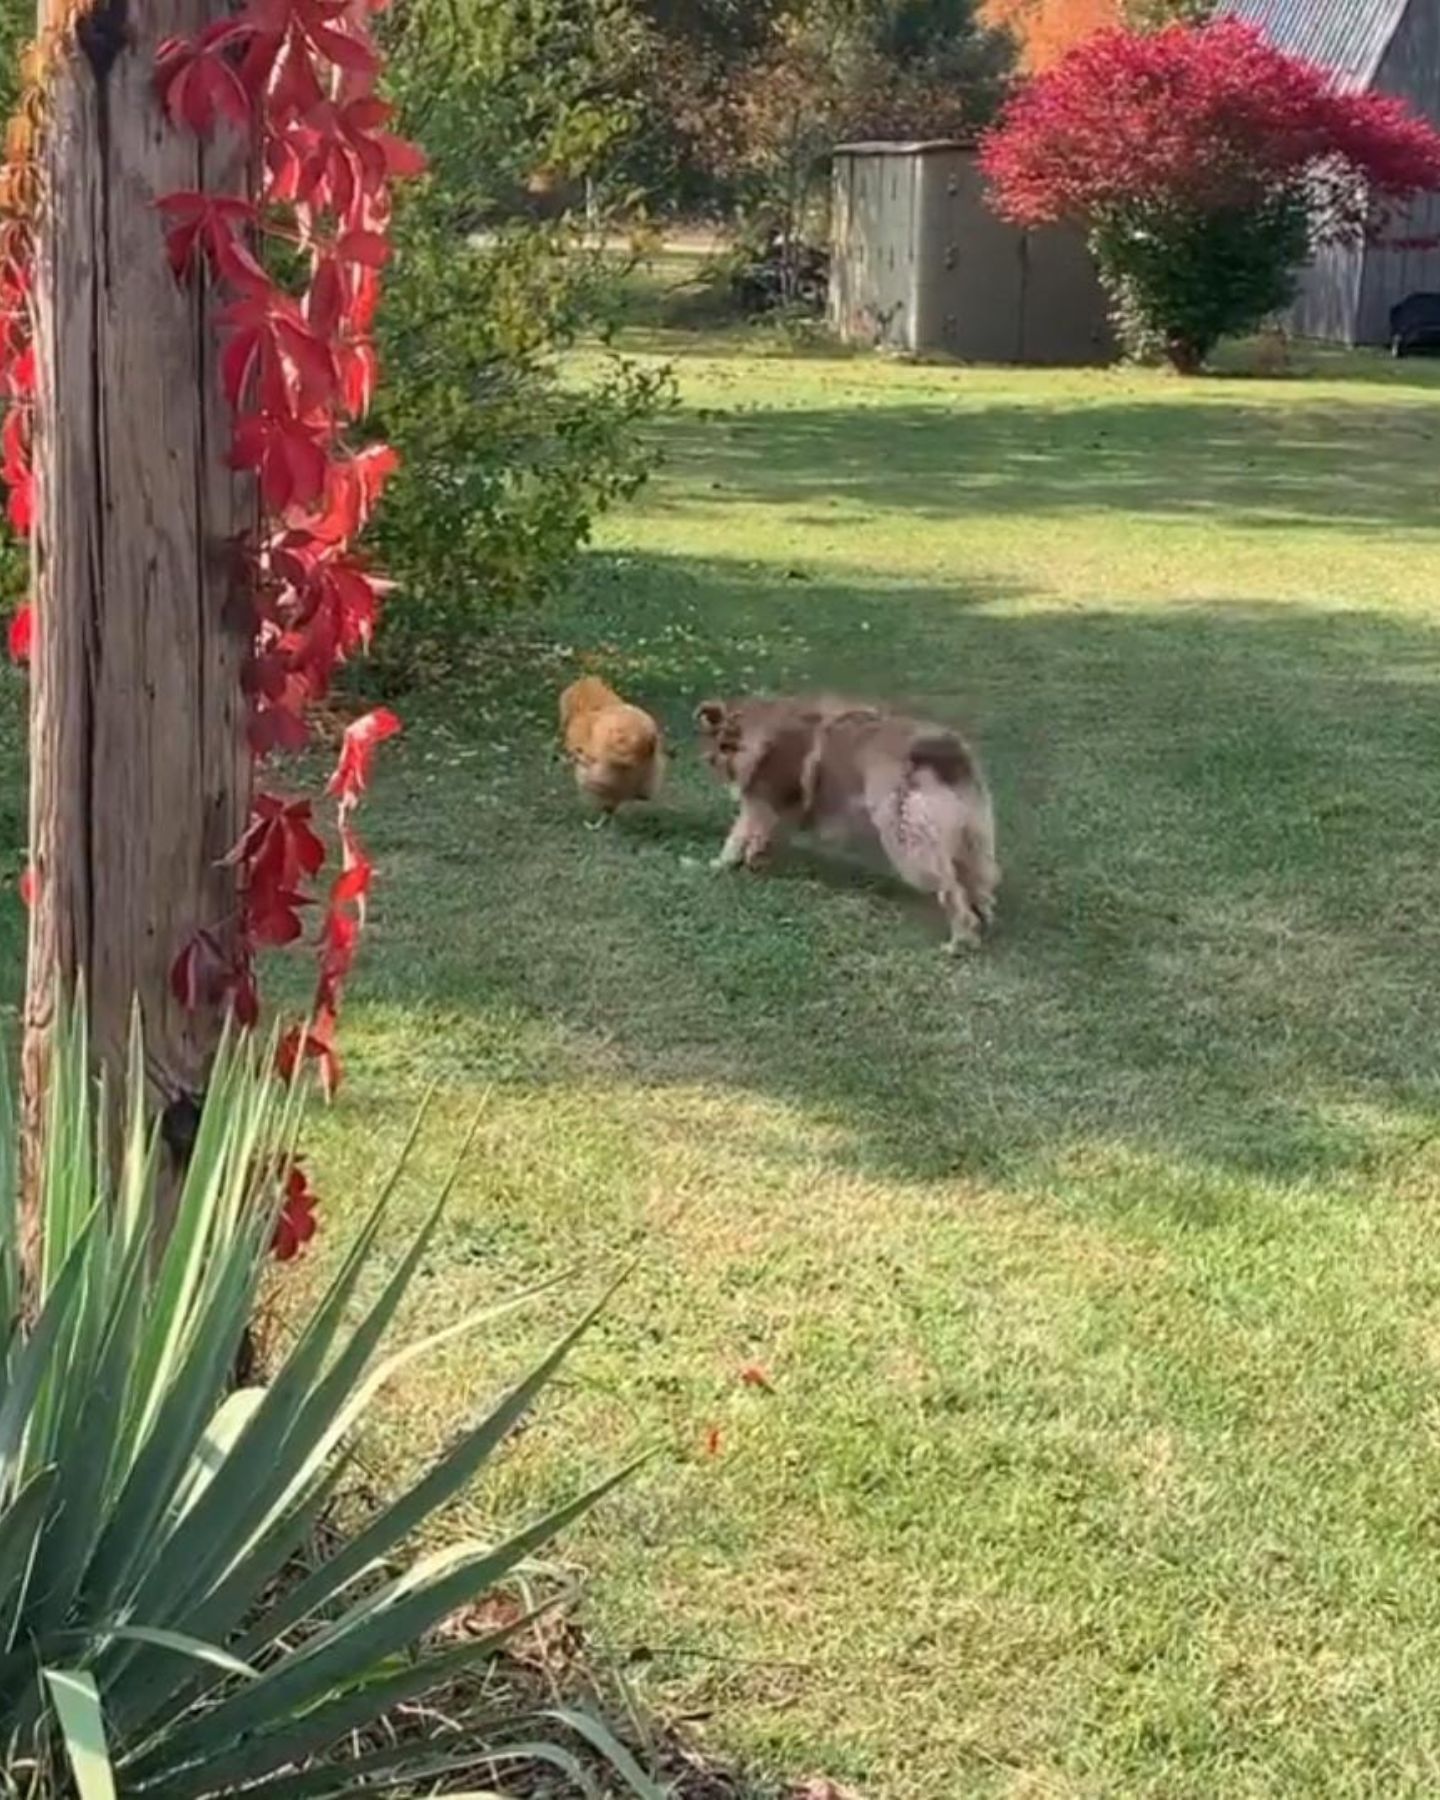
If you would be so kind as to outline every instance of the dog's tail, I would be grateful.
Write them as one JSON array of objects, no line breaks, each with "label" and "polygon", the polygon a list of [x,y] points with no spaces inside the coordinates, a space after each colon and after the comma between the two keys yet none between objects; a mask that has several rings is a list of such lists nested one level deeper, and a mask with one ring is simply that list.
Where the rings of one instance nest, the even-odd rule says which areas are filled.
[{"label": "dog's tail", "polygon": [[928,770],[946,785],[959,786],[973,782],[977,775],[977,765],[971,752],[959,736],[948,731],[936,730],[917,736],[909,746],[908,761],[913,770]]}]

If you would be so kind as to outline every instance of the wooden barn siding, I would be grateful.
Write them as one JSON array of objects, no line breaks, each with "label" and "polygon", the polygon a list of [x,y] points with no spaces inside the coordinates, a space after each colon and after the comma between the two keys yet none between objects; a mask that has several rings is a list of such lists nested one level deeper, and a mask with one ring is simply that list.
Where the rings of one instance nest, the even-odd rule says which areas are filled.
[{"label": "wooden barn siding", "polygon": [[[1415,110],[1440,126],[1440,4],[1435,0],[1412,0],[1379,68],[1375,85],[1381,91],[1402,97]],[[1380,345],[1389,341],[1389,309],[1408,294],[1419,291],[1440,291],[1440,248],[1400,250],[1372,247],[1367,251],[1359,299],[1356,333],[1358,342]],[[1389,226],[1387,236],[1440,236],[1440,195],[1428,194]]]},{"label": "wooden barn siding", "polygon": [[1323,248],[1301,277],[1298,296],[1289,316],[1290,327],[1301,337],[1345,344],[1354,343],[1365,257],[1360,247],[1331,247]]}]

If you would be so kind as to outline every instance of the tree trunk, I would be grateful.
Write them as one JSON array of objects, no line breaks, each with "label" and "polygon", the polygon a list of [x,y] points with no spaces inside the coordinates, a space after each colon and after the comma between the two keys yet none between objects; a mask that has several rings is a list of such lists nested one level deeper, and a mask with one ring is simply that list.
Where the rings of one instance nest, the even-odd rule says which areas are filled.
[{"label": "tree trunk", "polygon": [[250,174],[246,148],[226,133],[206,144],[168,124],[155,97],[154,58],[159,42],[226,14],[225,0],[104,0],[81,14],[51,87],[36,271],[38,385],[34,453],[37,487],[33,572],[36,612],[31,701],[31,853],[34,869],[23,1062],[27,1166],[34,1169],[47,1046],[57,1007],[83,983],[96,1064],[122,1073],[131,1004],[142,1007],[152,1099],[160,1106],[202,1090],[220,1024],[219,1012],[186,1013],[169,989],[169,971],[178,952],[200,926],[229,941],[236,901],[233,869],[222,864],[247,821],[250,773],[240,679],[252,626],[235,546],[254,523],[253,484],[227,467],[232,425],[218,377],[213,298],[200,277],[181,285],[168,264],[157,197],[180,189],[245,194]]}]

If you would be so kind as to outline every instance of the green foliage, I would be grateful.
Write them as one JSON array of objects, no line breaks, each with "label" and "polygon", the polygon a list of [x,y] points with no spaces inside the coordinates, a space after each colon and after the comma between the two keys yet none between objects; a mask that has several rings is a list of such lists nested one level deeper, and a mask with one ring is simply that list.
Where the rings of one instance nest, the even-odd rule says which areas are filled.
[{"label": "green foliage", "polygon": [[[404,464],[375,528],[378,555],[401,587],[375,645],[379,677],[392,687],[411,683],[461,661],[499,615],[518,604],[542,602],[564,578],[597,513],[642,481],[650,463],[640,427],[667,399],[666,377],[602,353],[586,382],[560,380],[557,354],[603,325],[613,299],[615,268],[597,245],[616,193],[611,172],[635,118],[625,92],[645,34],[624,0],[408,0],[390,24],[390,81],[407,132],[425,143],[433,173],[402,205],[395,224],[398,250],[378,328],[384,373],[378,421]],[[584,229],[562,209],[588,191],[591,214]],[[533,216],[554,204],[563,210],[556,220]]]},{"label": "green foliage", "polygon": [[600,255],[581,246],[567,225],[513,224],[483,246],[458,241],[417,207],[400,220],[401,266],[381,322],[382,354],[391,378],[380,395],[380,424],[404,461],[374,534],[383,565],[402,584],[375,647],[381,678],[407,682],[454,664],[499,614],[547,599],[564,580],[598,510],[634,492],[651,467],[651,449],[640,428],[670,395],[669,375],[617,357],[604,357],[599,373],[582,384],[560,380],[554,355],[609,304],[613,277]]},{"label": "green foliage", "polygon": [[22,50],[33,34],[35,26],[35,9],[16,0],[0,0],[0,117],[8,118],[15,105],[19,90],[19,61]]},{"label": "green foliage", "polygon": [[599,179],[637,123],[633,94],[649,41],[628,0],[437,0],[404,0],[389,22],[387,80],[410,134],[424,144],[434,172],[433,188],[451,203],[453,224],[464,225],[511,208],[539,176]]},{"label": "green foliage", "polygon": [[1142,219],[1117,209],[1097,222],[1090,232],[1091,247],[1110,297],[1116,328],[1128,352],[1142,359],[1163,356],[1181,370],[1197,370],[1221,339],[1247,332],[1290,303],[1309,249],[1308,210],[1303,192],[1283,188],[1253,205],[1222,211],[1146,208]]},{"label": "green foliage", "polygon": [[[53,1056],[39,1193],[39,1267],[27,1280],[18,1248],[14,1118],[0,1128],[0,1314],[7,1322],[0,1373],[0,1722],[0,1781],[26,1781],[34,1800],[70,1792],[191,1800],[245,1789],[259,1800],[399,1790],[489,1756],[503,1760],[537,1723],[456,1700],[441,1735],[356,1749],[358,1734],[392,1709],[489,1666],[504,1635],[437,1649],[430,1633],[449,1613],[490,1590],[614,1484],[607,1481],[497,1545],[457,1544],[400,1568],[392,1559],[415,1532],[479,1473],[563,1358],[575,1331],[385,1509],[296,1568],[346,1467],[346,1441],[381,1387],[427,1349],[484,1323],[479,1314],[376,1362],[376,1351],[433,1239],[448,1184],[391,1272],[380,1278],[371,1264],[395,1177],[390,1180],[269,1387],[228,1391],[229,1375],[253,1308],[274,1225],[278,1171],[292,1153],[296,1107],[246,1048],[221,1047],[169,1241],[154,1253],[157,1145],[145,1122],[142,1045],[135,1034],[117,1180],[107,1177],[108,1118],[92,1092],[83,1025],[62,1031]],[[652,1791],[615,1746],[634,1792]]]},{"label": "green foliage", "polygon": [[1128,0],[1123,9],[1125,23],[1137,29],[1154,30],[1173,23],[1196,24],[1204,23],[1216,14],[1218,0]]},{"label": "green foliage", "polygon": [[976,129],[989,121],[1003,93],[1015,56],[1011,38],[983,23],[976,0],[770,0],[746,9],[717,0],[690,10],[656,0],[637,0],[662,46],[637,105],[645,127],[627,154],[627,164],[665,205],[706,199],[722,207],[761,206],[775,216],[785,211],[800,168],[807,192],[838,136],[935,135]]},{"label": "green foliage", "polygon": [[1003,97],[1015,50],[1011,38],[981,23],[973,0],[800,0],[778,21],[767,46],[732,75],[725,114],[716,134],[716,160],[735,174],[747,225],[757,235],[778,234],[783,264],[791,265],[805,237],[823,237],[823,182],[834,146],[841,140],[969,133],[990,121]]}]

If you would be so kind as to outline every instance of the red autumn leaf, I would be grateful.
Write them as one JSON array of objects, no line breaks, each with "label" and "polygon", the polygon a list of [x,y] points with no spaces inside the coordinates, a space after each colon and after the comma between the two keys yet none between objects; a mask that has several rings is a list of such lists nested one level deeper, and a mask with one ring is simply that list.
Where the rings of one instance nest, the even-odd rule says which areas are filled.
[{"label": "red autumn leaf", "polygon": [[245,918],[247,927],[257,943],[271,947],[282,947],[295,942],[304,934],[299,909],[313,903],[307,896],[293,890],[275,889],[255,897],[247,905]]},{"label": "red autumn leaf", "polygon": [[169,980],[172,993],[186,1011],[194,1011],[203,1006],[218,1004],[223,998],[230,972],[229,962],[219,942],[211,931],[201,929],[192,935],[172,963]]},{"label": "red autumn leaf", "polygon": [[286,802],[274,795],[262,793],[255,800],[250,827],[223,861],[228,865],[242,867],[249,893],[293,888],[316,875],[325,861],[325,846],[312,827],[312,811],[310,801]]},{"label": "red autumn leaf", "polygon": [[277,1072],[280,1079],[288,1083],[293,1080],[305,1062],[314,1060],[319,1071],[322,1087],[327,1097],[333,1097],[341,1077],[341,1067],[333,1045],[334,1017],[326,1014],[309,1029],[300,1026],[292,1027],[282,1039],[277,1052]]},{"label": "red autumn leaf", "polygon": [[368,891],[373,873],[373,866],[348,824],[342,824],[341,830],[344,864],[342,873],[332,886],[331,907],[359,901],[363,917],[363,903]]},{"label": "red autumn leaf", "polygon": [[259,222],[257,209],[250,201],[187,190],[164,195],[156,204],[171,223],[166,233],[167,252],[176,277],[183,279],[193,267],[198,252],[204,254],[214,275],[245,292],[262,292],[271,288],[270,279],[242,236]]},{"label": "red autumn leaf", "polygon": [[353,805],[367,787],[375,748],[383,741],[401,730],[401,720],[387,708],[378,708],[351,723],[345,730],[339,761],[326,791],[340,798],[342,806]]},{"label": "red autumn leaf", "polygon": [[378,140],[383,148],[388,172],[393,176],[404,179],[415,178],[423,174],[428,166],[428,160],[424,151],[418,144],[387,133],[380,133]]},{"label": "red autumn leaf", "polygon": [[6,380],[10,392],[18,398],[27,398],[34,395],[36,379],[36,355],[33,343],[26,342],[7,371]]},{"label": "red autumn leaf", "polygon": [[325,88],[315,67],[312,52],[299,32],[290,29],[283,36],[272,58],[268,103],[269,119],[273,126],[291,119],[302,119],[326,101]]},{"label": "red autumn leaf", "polygon": [[714,1423],[707,1427],[704,1435],[703,1446],[704,1454],[708,1457],[713,1458],[719,1455],[722,1445],[722,1435],[720,1427]]},{"label": "red autumn leaf", "polygon": [[372,74],[378,67],[378,59],[373,47],[358,38],[328,27],[320,26],[311,29],[308,35],[312,43],[336,66],[353,73]]},{"label": "red autumn leaf", "polygon": [[156,58],[156,84],[171,123],[200,135],[207,135],[221,117],[245,129],[251,124],[252,102],[246,83],[225,52],[248,30],[242,22],[223,20],[193,40],[171,38],[161,45]]},{"label": "red autumn leaf", "polygon": [[248,959],[234,974],[231,990],[231,1003],[235,1020],[240,1027],[247,1030],[254,1028],[258,1021],[260,1012],[258,991],[253,966]]},{"label": "red autumn leaf", "polygon": [[389,446],[377,443],[351,457],[333,460],[328,469],[324,507],[320,512],[304,520],[302,528],[310,536],[327,544],[343,543],[359,534],[379,501],[390,477],[400,466],[399,454]]},{"label": "red autumn leaf", "polygon": [[351,271],[353,282],[352,296],[346,322],[353,334],[366,335],[372,328],[378,307],[381,290],[379,270],[357,264]]},{"label": "red autumn leaf", "polygon": [[22,871],[17,884],[20,899],[27,908],[33,907],[38,891],[38,876],[34,864],[27,864],[26,868]]},{"label": "red autumn leaf", "polygon": [[378,357],[374,344],[367,340],[337,347],[336,358],[339,366],[341,391],[346,410],[353,419],[361,418],[369,411],[378,381]]},{"label": "red autumn leaf", "polygon": [[15,610],[10,619],[8,631],[8,648],[11,659],[18,664],[26,663],[32,655],[34,618],[33,605],[27,601]]},{"label": "red autumn leaf", "polygon": [[768,1374],[757,1364],[752,1363],[745,1366],[740,1370],[740,1379],[743,1385],[769,1392],[774,1391]]},{"label": "red autumn leaf", "polygon": [[0,433],[0,477],[13,491],[26,486],[31,478],[29,427],[29,415],[27,409],[14,405],[6,415]]},{"label": "red autumn leaf", "polygon": [[278,1261],[290,1261],[314,1238],[317,1228],[316,1211],[317,1199],[310,1187],[300,1159],[296,1157],[289,1165],[281,1191],[281,1199],[271,1244],[272,1253]]},{"label": "red autumn leaf", "polygon": [[373,268],[382,268],[391,254],[391,247],[387,239],[377,232],[366,230],[352,230],[343,234],[336,243],[335,254],[341,261],[361,263]]},{"label": "red autumn leaf", "polygon": [[13,483],[7,503],[6,516],[13,530],[20,536],[27,536],[31,531],[34,520],[34,486],[32,476],[25,474]]},{"label": "red autumn leaf", "polygon": [[344,273],[333,257],[324,256],[317,261],[304,302],[305,317],[309,326],[323,338],[334,338],[344,312],[346,300],[346,286]]},{"label": "red autumn leaf", "polygon": [[267,509],[277,512],[314,503],[324,491],[328,463],[322,440],[326,427],[271,413],[243,416],[236,424],[231,461],[236,468],[258,472],[262,499]]},{"label": "red autumn leaf", "polygon": [[295,302],[271,283],[262,290],[252,292],[220,313],[220,325],[230,334],[222,356],[222,377],[231,405],[239,408],[252,375],[258,384],[258,413],[280,418],[288,414],[298,422],[318,414],[332,398],[338,385],[335,360],[324,340],[308,326]]}]

